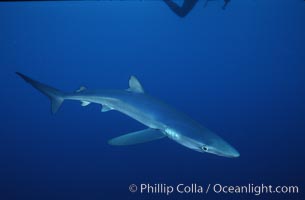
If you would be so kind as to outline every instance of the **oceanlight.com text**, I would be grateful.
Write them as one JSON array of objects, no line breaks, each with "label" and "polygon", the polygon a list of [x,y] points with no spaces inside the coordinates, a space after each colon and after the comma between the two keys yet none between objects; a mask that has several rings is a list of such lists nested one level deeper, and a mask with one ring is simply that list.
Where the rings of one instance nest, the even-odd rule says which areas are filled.
[{"label": "oceanlight.com text", "polygon": [[251,184],[253,183],[242,185],[225,185],[217,183],[215,184],[205,184],[207,185],[197,183],[185,184],[182,183],[174,185],[162,183],[150,184],[152,183],[143,183],[139,184],[131,184],[129,187],[129,191],[133,193],[146,194],[159,194],[170,195],[174,193],[183,194],[206,194],[210,193],[221,194],[251,194],[257,196],[264,194],[297,194],[300,192],[298,186],[294,185],[286,185],[276,186],[265,184]]}]

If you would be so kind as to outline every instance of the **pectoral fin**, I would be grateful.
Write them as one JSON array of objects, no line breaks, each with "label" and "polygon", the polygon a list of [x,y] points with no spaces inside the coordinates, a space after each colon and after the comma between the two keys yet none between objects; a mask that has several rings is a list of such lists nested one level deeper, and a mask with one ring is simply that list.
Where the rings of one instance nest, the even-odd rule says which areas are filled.
[{"label": "pectoral fin", "polygon": [[161,130],[148,128],[148,129],[143,130],[131,133],[126,134],[112,139],[107,142],[111,145],[118,145],[116,146],[125,145],[131,145],[148,142],[151,141],[163,138],[165,135],[160,131]]}]

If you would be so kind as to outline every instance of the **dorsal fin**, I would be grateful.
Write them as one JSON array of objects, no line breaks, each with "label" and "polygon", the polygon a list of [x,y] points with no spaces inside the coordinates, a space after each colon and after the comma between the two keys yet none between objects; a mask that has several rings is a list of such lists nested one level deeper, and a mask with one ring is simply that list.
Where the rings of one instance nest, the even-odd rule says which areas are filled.
[{"label": "dorsal fin", "polygon": [[76,93],[81,92],[87,89],[85,86],[81,86],[78,90],[75,91]]},{"label": "dorsal fin", "polygon": [[144,90],[141,84],[135,76],[131,76],[129,80],[129,89],[128,87],[127,91],[138,93],[144,93]]}]

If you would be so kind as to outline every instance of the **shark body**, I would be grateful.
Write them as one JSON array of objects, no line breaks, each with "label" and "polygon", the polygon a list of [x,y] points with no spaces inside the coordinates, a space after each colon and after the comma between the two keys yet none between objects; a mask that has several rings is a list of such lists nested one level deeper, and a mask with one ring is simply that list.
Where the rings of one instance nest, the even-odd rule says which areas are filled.
[{"label": "shark body", "polygon": [[147,126],[148,129],[126,134],[112,139],[107,142],[112,145],[130,145],[147,142],[167,137],[186,147],[202,153],[210,153],[226,157],[239,157],[238,151],[220,137],[186,115],[157,99],[145,93],[143,88],[139,81],[133,76],[129,79],[129,89],[125,90],[89,90],[82,86],[77,91],[69,93],[64,92],[34,80],[22,74],[17,72],[17,74],[41,92],[49,97],[51,101],[52,112],[56,113],[64,100],[75,100],[80,101],[82,106],[86,106],[92,103],[102,104],[102,112],[113,110],[116,110],[134,119]]}]

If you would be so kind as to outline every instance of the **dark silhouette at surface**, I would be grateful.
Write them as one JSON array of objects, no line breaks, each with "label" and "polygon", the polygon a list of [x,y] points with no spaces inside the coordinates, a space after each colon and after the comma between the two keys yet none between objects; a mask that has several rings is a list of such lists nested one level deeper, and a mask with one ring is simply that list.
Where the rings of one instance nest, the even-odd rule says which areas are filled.
[{"label": "dark silhouette at surface", "polygon": [[[194,7],[198,1],[199,0],[184,0],[182,6],[180,6],[172,0],[163,0],[175,14],[181,17],[185,17]],[[226,9],[227,6],[230,1],[231,0],[224,0],[224,5],[222,7],[223,10]],[[213,0],[206,0],[204,6],[205,7],[207,6],[209,1],[215,1]]]},{"label": "dark silhouette at surface", "polygon": [[172,0],[163,0],[175,14],[181,17],[184,17],[191,11],[198,1],[199,0],[184,0],[182,6],[180,6]]},{"label": "dark silhouette at surface", "polygon": [[224,5],[222,7],[223,10],[225,10],[227,6],[230,1],[231,0],[224,0]]}]

